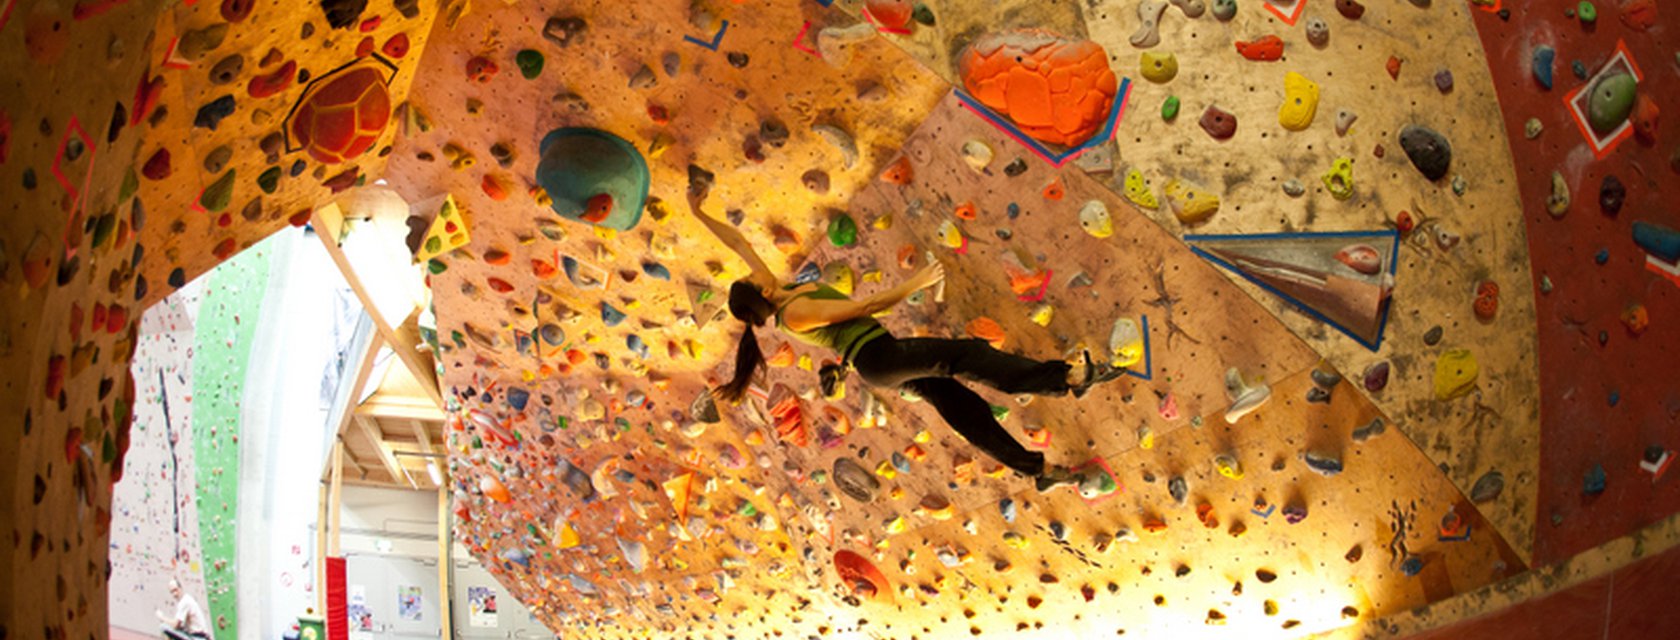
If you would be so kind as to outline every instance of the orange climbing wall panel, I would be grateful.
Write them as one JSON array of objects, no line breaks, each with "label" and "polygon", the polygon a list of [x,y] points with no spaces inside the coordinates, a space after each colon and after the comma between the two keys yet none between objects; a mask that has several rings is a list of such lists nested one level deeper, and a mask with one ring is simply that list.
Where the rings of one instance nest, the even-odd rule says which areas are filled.
[{"label": "orange climbing wall panel", "polygon": [[[1680,448],[1680,390],[1675,383],[1680,343],[1680,286],[1646,270],[1646,255],[1631,239],[1634,220],[1680,227],[1672,196],[1680,187],[1680,168],[1672,158],[1680,149],[1680,132],[1669,122],[1651,142],[1631,135],[1600,160],[1565,106],[1564,97],[1587,83],[1572,72],[1571,64],[1581,62],[1589,78],[1624,45],[1645,75],[1638,92],[1652,99],[1664,113],[1680,113],[1674,52],[1676,7],[1661,6],[1658,26],[1641,30],[1623,21],[1624,3],[1600,2],[1595,27],[1564,15],[1578,3],[1555,1],[1506,4],[1510,20],[1480,10],[1474,13],[1495,78],[1522,195],[1534,279],[1541,370],[1541,458],[1534,558],[1541,563],[1560,560],[1680,511],[1680,484],[1672,474],[1656,484],[1637,464],[1647,445]],[[1532,49],[1545,43],[1556,49],[1553,89],[1545,90],[1532,75]],[[1626,185],[1626,200],[1618,215],[1608,215],[1599,205],[1600,184],[1612,174]],[[1554,170],[1566,181],[1572,202],[1561,218],[1547,212]],[[1631,305],[1643,305],[1650,319],[1650,326],[1636,335],[1621,319]],[[1603,495],[1585,495],[1584,478],[1595,465],[1602,465],[1608,479]],[[1538,138],[1527,139],[1524,126],[1533,117],[1543,126]],[[1595,258],[1602,250],[1608,258],[1601,266]]]}]

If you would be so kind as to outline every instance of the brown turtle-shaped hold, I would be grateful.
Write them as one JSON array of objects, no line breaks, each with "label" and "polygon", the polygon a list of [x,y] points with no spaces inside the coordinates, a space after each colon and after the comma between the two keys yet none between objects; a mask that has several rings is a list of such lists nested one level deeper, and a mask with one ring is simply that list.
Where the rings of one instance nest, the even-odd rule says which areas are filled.
[{"label": "brown turtle-shaped hold", "polygon": [[1116,77],[1109,67],[1104,47],[1088,40],[1073,40],[1045,30],[1025,29],[981,35],[964,50],[958,63],[965,90],[991,109],[1010,118],[1025,134],[1047,143],[1074,146],[1084,142],[1102,128],[1119,88]]}]

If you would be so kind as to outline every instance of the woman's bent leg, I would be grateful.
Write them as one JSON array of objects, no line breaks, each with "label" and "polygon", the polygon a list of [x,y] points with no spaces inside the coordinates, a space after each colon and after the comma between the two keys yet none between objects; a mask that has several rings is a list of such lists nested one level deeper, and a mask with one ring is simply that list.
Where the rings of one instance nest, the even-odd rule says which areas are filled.
[{"label": "woman's bent leg", "polygon": [[952,378],[927,377],[907,381],[901,386],[919,395],[936,409],[950,426],[971,443],[1006,466],[1026,475],[1036,477],[1044,471],[1045,457],[1042,453],[1029,451],[1013,438],[992,415],[990,405],[979,395]]}]

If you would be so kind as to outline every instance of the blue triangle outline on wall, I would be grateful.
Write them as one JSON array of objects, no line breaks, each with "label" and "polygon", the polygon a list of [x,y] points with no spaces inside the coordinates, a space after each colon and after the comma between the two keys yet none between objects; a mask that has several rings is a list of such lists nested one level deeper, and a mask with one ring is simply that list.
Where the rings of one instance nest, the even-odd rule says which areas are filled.
[{"label": "blue triangle outline on wall", "polygon": [[1368,340],[1356,332],[1329,318],[1326,314],[1288,294],[1219,256],[1199,247],[1194,243],[1227,240],[1258,241],[1272,240],[1375,239],[1389,239],[1390,248],[1386,272],[1392,279],[1397,273],[1400,239],[1399,231],[1392,229],[1380,230],[1325,232],[1295,232],[1252,234],[1191,234],[1183,236],[1183,240],[1195,254],[1235,274],[1293,305],[1308,315],[1332,327],[1373,352],[1380,350],[1392,304],[1385,304],[1381,310],[1379,323],[1373,339]]}]

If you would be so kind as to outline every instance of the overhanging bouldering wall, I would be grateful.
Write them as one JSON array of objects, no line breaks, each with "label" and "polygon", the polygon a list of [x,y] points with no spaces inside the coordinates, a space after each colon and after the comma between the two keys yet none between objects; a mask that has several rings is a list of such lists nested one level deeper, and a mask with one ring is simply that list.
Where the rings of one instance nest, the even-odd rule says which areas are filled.
[{"label": "overhanging bouldering wall", "polygon": [[[1521,285],[1490,292],[1484,281],[1527,278],[1508,151],[1473,125],[1431,119],[1454,108],[1499,118],[1467,13],[1459,6],[1373,8],[1358,20],[1315,5],[1334,26],[1330,49],[1255,4],[1228,20],[1166,4],[1157,44],[1135,47],[1136,6],[904,2],[905,22],[862,11],[864,3],[787,2],[752,7],[688,4],[477,7],[435,35],[411,109],[421,120],[397,143],[388,180],[411,202],[452,194],[461,245],[427,249],[445,380],[460,411],[451,439],[458,534],[481,562],[552,627],[596,636],[869,633],[913,637],[1001,633],[1064,637],[1068,631],[1199,637],[1229,625],[1260,636],[1291,637],[1410,610],[1524,571],[1533,521],[1532,310]],[[900,335],[977,336],[1039,358],[1107,348],[1117,319],[1140,326],[1146,357],[1129,376],[1081,401],[986,396],[1011,431],[1060,462],[1106,466],[1120,487],[1089,500],[1067,489],[1043,497],[942,426],[929,409],[855,380],[846,400],[823,401],[811,383],[825,355],[761,333],[772,371],[743,405],[713,407],[703,389],[727,376],[738,325],[720,314],[726,284],[746,272],[683,211],[684,168],[692,161],[718,176],[708,208],[747,235],[777,270],[871,293],[936,256],[950,271],[943,299],[919,296],[884,320]],[[959,71],[968,44],[1011,27],[1043,27],[1101,45],[1116,73],[1116,140],[1072,157],[1030,149],[979,115]],[[626,231],[562,219],[534,179],[544,135],[561,127],[596,127],[629,141],[650,164],[647,217]],[[1380,294],[1375,333],[1335,325],[1278,297],[1213,261],[1230,235],[1283,234],[1313,248],[1349,236],[1324,254]],[[1470,54],[1436,85],[1436,68],[1374,83],[1391,57],[1422,61],[1462,44]],[[1272,394],[1256,411],[1228,420],[1227,369]],[[1232,142],[1218,143],[1195,122],[1212,102],[1242,122]],[[1460,187],[1437,157],[1412,163],[1405,147],[1439,145],[1452,144]],[[1316,122],[1283,104],[1307,89],[1286,70],[1318,83]],[[1176,81],[1128,62],[1173,47]],[[1232,41],[1263,59],[1270,32],[1291,52],[1280,62],[1247,59]],[[1330,80],[1369,59],[1376,65],[1356,83]],[[1352,179],[1321,178],[1344,156],[1356,165]],[[1184,114],[1162,121],[1159,108],[1170,91]],[[1465,167],[1487,167],[1487,185]]]},{"label": "overhanging bouldering wall", "polygon": [[134,631],[149,631],[157,622],[154,613],[170,604],[167,583],[173,577],[201,603],[206,601],[198,521],[198,502],[194,499],[195,465],[191,401],[194,396],[191,353],[193,349],[195,322],[201,299],[202,285],[186,286],[152,307],[142,317],[132,369],[136,382],[135,416],[122,474],[128,481],[113,486],[109,625]]},{"label": "overhanging bouldering wall", "polygon": [[[104,629],[111,487],[128,446],[129,412],[136,394],[128,370],[141,311],[206,270],[306,213],[333,193],[381,172],[393,114],[404,99],[437,7],[408,3],[162,2],[151,0],[0,2],[0,135],[0,178],[9,215],[0,216],[0,282],[16,299],[0,308],[0,363],[15,372],[0,389],[9,437],[0,438],[0,457],[21,461],[0,483],[0,498],[12,542],[0,558],[0,633],[82,638]],[[292,127],[299,103],[313,104],[311,126]],[[363,68],[372,70],[332,89],[334,81]],[[349,105],[360,107],[343,127]]]}]

